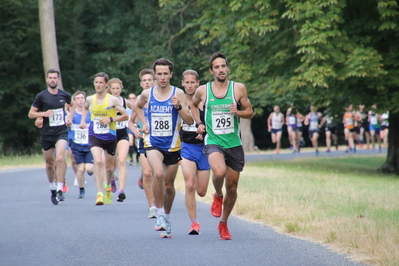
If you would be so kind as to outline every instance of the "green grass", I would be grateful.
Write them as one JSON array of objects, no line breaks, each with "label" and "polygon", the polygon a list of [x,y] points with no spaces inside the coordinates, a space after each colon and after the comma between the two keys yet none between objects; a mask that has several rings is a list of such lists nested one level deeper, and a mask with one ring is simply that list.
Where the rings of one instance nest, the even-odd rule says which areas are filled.
[{"label": "green grass", "polygon": [[41,154],[35,154],[30,156],[26,155],[16,156],[0,156],[0,169],[3,168],[21,167],[40,166],[44,166],[44,162],[43,155]]},{"label": "green grass", "polygon": [[344,249],[344,253],[355,254],[362,256],[362,261],[373,264],[384,265],[399,265],[399,177],[381,174],[377,169],[384,163],[385,157],[380,156],[370,157],[358,157],[334,158],[304,158],[288,161],[280,161],[246,164],[244,171],[241,175],[239,185],[239,196],[235,211],[240,216],[272,226],[285,233],[307,238],[327,244],[340,251]]}]

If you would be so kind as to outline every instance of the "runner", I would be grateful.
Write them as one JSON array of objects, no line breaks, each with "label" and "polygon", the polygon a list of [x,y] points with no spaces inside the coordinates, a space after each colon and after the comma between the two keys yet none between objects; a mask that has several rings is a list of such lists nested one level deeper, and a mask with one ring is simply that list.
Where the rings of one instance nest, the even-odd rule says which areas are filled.
[{"label": "runner", "polygon": [[[28,114],[29,118],[34,119],[43,117],[43,123],[41,137],[41,145],[44,158],[46,165],[46,172],[51,192],[51,202],[57,206],[59,201],[64,201],[65,198],[62,191],[64,183],[66,171],[66,166],[65,155],[68,137],[68,126],[72,123],[70,118],[65,119],[66,114],[65,109],[69,109],[71,102],[71,96],[66,92],[58,88],[58,83],[60,79],[60,74],[58,70],[52,69],[47,70],[47,89],[37,94]],[[54,151],[57,154],[54,156]],[[36,121],[40,122],[40,119]]]},{"label": "runner", "polygon": [[381,115],[381,121],[382,119],[381,126],[380,136],[382,143],[383,141],[383,148],[387,148],[388,143],[389,123],[389,110]]},{"label": "runner", "polygon": [[[157,82],[156,86],[142,92],[137,102],[136,112],[143,126],[145,152],[153,173],[153,182],[152,187],[158,214],[155,226],[156,231],[166,230],[161,235],[161,237],[168,238],[172,237],[171,229],[170,214],[175,194],[174,182],[178,168],[178,161],[181,160],[180,153],[180,139],[179,134],[182,119],[188,124],[192,124],[193,120],[187,106],[184,91],[169,84],[173,74],[173,63],[166,59],[158,59],[153,63],[153,68]],[[143,109],[148,102],[148,123],[144,116]]]},{"label": "runner", "polygon": [[318,148],[318,140],[320,129],[326,120],[322,117],[322,113],[318,112],[317,113],[317,108],[314,106],[310,106],[310,114],[306,115],[304,124],[309,126],[309,139],[311,140],[312,144],[312,145],[315,149],[315,154],[317,157],[319,153]]},{"label": "runner", "polygon": [[[207,158],[203,152],[204,144],[203,135],[196,133],[197,129],[195,124],[189,125],[183,122],[182,128],[180,134],[182,142],[181,151],[181,158],[182,156],[181,167],[185,183],[185,202],[188,214],[191,221],[191,227],[189,231],[189,235],[200,235],[200,225],[197,218],[195,192],[201,197],[205,197],[209,183],[210,167]],[[182,86],[185,88],[187,104],[193,110],[192,99],[196,89],[200,84],[198,72],[192,70],[186,70],[182,76]],[[199,108],[201,122],[204,123],[204,103],[200,101]]]},{"label": "runner", "polygon": [[[127,130],[127,123],[129,117],[126,118],[128,119],[116,122],[117,143],[116,154],[116,159],[114,165],[119,167],[118,179],[119,181],[119,191],[117,201],[122,203],[126,198],[125,192],[124,192],[127,174],[126,160],[128,155],[129,149],[129,138]],[[121,80],[117,78],[113,78],[108,81],[108,86],[107,92],[116,97],[120,102],[123,108],[127,108],[133,109],[133,104],[129,101],[120,96],[123,88],[123,85]],[[112,192],[115,193],[117,189],[115,177],[111,181]],[[118,111],[117,115],[119,116],[122,114]],[[116,175],[114,173],[113,177]]]},{"label": "runner", "polygon": [[370,133],[369,128],[368,113],[364,111],[365,105],[360,105],[358,106],[359,110],[356,114],[356,119],[358,123],[357,131],[357,135],[358,141],[362,144],[364,144],[364,137],[366,140],[366,147],[368,151],[370,148]]},{"label": "runner", "polygon": [[[77,168],[76,175],[77,182],[79,189],[79,194],[78,198],[85,198],[85,190],[84,186],[85,182],[84,173],[86,170],[89,175],[93,175],[93,157],[90,150],[88,128],[82,129],[80,127],[83,109],[85,104],[86,94],[82,91],[76,91],[72,97],[75,106],[75,110],[70,130],[69,143],[73,156],[75,159]],[[90,112],[86,119],[86,123],[90,123]]]},{"label": "runner", "polygon": [[[144,147],[143,136],[140,128],[142,126],[140,121],[136,122],[137,115],[136,114],[135,109],[133,109],[131,117],[130,116],[129,126],[138,141],[137,145],[141,163],[142,169],[142,173],[139,179],[139,184],[140,188],[144,189],[145,193],[149,207],[148,219],[157,218],[157,210],[155,206],[154,197],[152,189],[152,170],[145,155],[145,151]],[[151,69],[144,69],[139,73],[140,85],[144,91],[154,86],[154,71]],[[143,113],[146,120],[148,120],[148,102],[143,108]],[[140,97],[138,95],[137,99]]]},{"label": "runner", "polygon": [[331,152],[331,139],[333,142],[334,147],[335,145],[336,150],[338,150],[337,134],[337,126],[336,119],[337,115],[333,115],[331,114],[331,110],[326,110],[325,113],[325,119],[326,123],[325,130],[326,141],[327,151],[325,152]]},{"label": "runner", "polygon": [[369,119],[369,125],[370,137],[372,145],[372,148],[374,151],[375,147],[375,139],[376,137],[379,148],[380,153],[381,151],[381,143],[380,134],[381,128],[380,124],[381,122],[381,118],[379,114],[377,113],[376,112],[377,107],[376,105],[372,105],[368,115]]},{"label": "runner", "polygon": [[280,153],[281,139],[282,131],[282,127],[284,124],[284,116],[280,111],[279,106],[274,106],[273,111],[269,116],[267,122],[268,127],[268,131],[272,133],[271,134],[272,142],[276,144],[276,153],[278,154]]},{"label": "runner", "polygon": [[297,110],[294,106],[293,103],[290,108],[287,109],[286,116],[286,120],[288,135],[289,136],[290,148],[291,149],[293,150],[292,153],[296,153],[299,149],[299,142],[297,134],[298,130],[297,125],[298,124],[297,119]]},{"label": "runner", "polygon": [[[95,205],[112,204],[111,180],[114,174],[114,158],[117,144],[116,127],[116,122],[127,120],[128,116],[125,109],[122,106],[118,98],[107,93],[106,89],[109,76],[103,72],[99,72],[94,77],[94,86],[96,91],[95,95],[88,96],[82,114],[82,119],[80,127],[82,129],[86,128],[86,118],[89,107],[91,111],[91,122],[89,126],[89,139],[90,147],[94,160],[94,177],[96,182],[97,196]],[[104,198],[102,187],[105,179],[104,189],[106,193]],[[118,111],[122,114],[117,116]]]},{"label": "runner", "polygon": [[356,150],[356,146],[354,142],[355,138],[356,131],[355,126],[355,115],[353,111],[352,110],[352,104],[350,104],[346,109],[345,107],[345,111],[342,122],[344,125],[344,131],[345,139],[347,143],[347,147],[345,151],[347,153],[353,151],[355,154]]},{"label": "runner", "polygon": [[[128,151],[130,162],[129,160],[129,164],[130,166],[139,164],[139,159],[140,155],[139,155],[137,147],[135,141],[136,143],[136,140],[134,134],[130,129],[128,125],[127,124],[127,129],[129,140],[129,153]],[[137,97],[136,96],[134,93],[130,93],[128,97],[128,99],[132,104],[134,106]],[[127,106],[126,110],[129,116],[129,120],[132,113],[132,109],[128,107]],[[136,153],[136,161],[133,160],[133,154]]]},{"label": "runner", "polygon": [[[228,240],[232,238],[228,229],[227,223],[228,219],[237,199],[237,189],[240,173],[243,169],[245,163],[244,158],[244,152],[239,132],[239,118],[252,118],[253,112],[251,104],[248,98],[246,88],[243,84],[228,80],[227,74],[229,70],[226,56],[220,52],[216,52],[210,58],[209,62],[210,72],[214,77],[214,81],[201,86],[196,91],[192,101],[194,108],[191,110],[198,128],[197,133],[202,134],[206,128],[207,133],[204,140],[205,145],[204,152],[206,154],[213,173],[213,183],[215,190],[211,212],[214,217],[221,217],[218,227],[220,238],[223,240]],[[201,101],[204,102],[205,118],[205,125],[202,125],[197,109]],[[224,198],[222,188],[225,180],[226,194]]]}]

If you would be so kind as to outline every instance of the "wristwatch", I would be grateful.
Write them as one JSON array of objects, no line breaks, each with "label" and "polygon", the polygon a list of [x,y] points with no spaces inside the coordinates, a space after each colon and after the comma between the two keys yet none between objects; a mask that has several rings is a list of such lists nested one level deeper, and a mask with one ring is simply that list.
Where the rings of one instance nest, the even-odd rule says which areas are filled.
[{"label": "wristwatch", "polygon": [[179,108],[174,108],[178,111],[180,111],[182,109],[182,105],[180,103],[178,107]]},{"label": "wristwatch", "polygon": [[196,128],[200,127],[198,126],[200,125],[204,125],[204,123],[200,122],[195,124]]}]

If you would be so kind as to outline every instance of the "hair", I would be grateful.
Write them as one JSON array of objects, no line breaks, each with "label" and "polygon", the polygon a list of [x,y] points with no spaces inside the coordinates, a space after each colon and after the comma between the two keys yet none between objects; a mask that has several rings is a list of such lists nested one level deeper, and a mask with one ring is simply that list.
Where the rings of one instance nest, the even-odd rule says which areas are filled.
[{"label": "hair", "polygon": [[172,71],[173,73],[173,69],[174,65],[173,64],[170,60],[162,58],[157,60],[153,63],[153,69],[155,73],[156,69],[156,66],[168,66],[171,73]]},{"label": "hair", "polygon": [[154,70],[150,69],[144,69],[140,71],[139,76],[140,82],[142,78],[142,76],[143,76],[148,74],[153,76],[154,79],[155,73],[154,75]]},{"label": "hair", "polygon": [[123,85],[122,81],[118,78],[113,78],[109,80],[107,84],[108,90],[109,88],[110,90],[111,84],[118,83],[120,85],[121,89],[123,89]]},{"label": "hair", "polygon": [[82,91],[76,91],[72,96],[72,101],[73,99],[74,101],[76,96],[81,94],[85,97],[86,97],[86,93]]},{"label": "hair", "polygon": [[48,69],[47,72],[47,76],[48,78],[48,74],[53,73],[57,73],[58,77],[60,76],[60,72],[58,70],[54,69]]},{"label": "hair", "polygon": [[190,74],[195,76],[197,81],[199,80],[199,76],[198,73],[194,70],[189,69],[189,70],[184,71],[182,75],[182,80],[184,80],[184,78],[186,75],[190,75]]},{"label": "hair", "polygon": [[222,53],[220,52],[215,52],[214,55],[213,53],[209,59],[209,66],[212,71],[212,64],[215,59],[220,58],[224,59],[226,63],[227,67],[228,65],[227,57]]},{"label": "hair", "polygon": [[94,75],[94,80],[96,77],[100,77],[104,78],[105,82],[107,83],[109,81],[109,77],[108,74],[107,74],[104,72],[100,72]]}]

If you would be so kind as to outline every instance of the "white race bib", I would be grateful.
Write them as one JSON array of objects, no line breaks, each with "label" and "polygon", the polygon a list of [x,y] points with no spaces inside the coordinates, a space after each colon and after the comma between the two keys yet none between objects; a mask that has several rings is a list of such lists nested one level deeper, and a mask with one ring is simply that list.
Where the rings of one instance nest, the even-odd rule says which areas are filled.
[{"label": "white race bib", "polygon": [[152,113],[151,116],[151,134],[152,136],[163,137],[172,136],[172,128],[173,124],[172,119],[172,114],[170,113]]},{"label": "white race bib", "polygon": [[347,126],[352,125],[353,125],[353,119],[351,118],[346,118],[345,121]]},{"label": "white race bib", "polygon": [[65,124],[64,117],[64,112],[63,108],[58,108],[60,109],[55,109],[53,110],[54,112],[53,116],[49,117],[49,123],[50,127],[59,126],[64,125]]},{"label": "white race bib", "polygon": [[215,135],[234,133],[234,118],[233,114],[225,112],[213,112],[212,115],[212,129]]},{"label": "white race bib", "polygon": [[116,129],[122,129],[126,128],[126,122],[128,121],[119,121],[117,122],[116,123]]},{"label": "white race bib", "polygon": [[83,129],[77,128],[75,128],[74,131],[74,143],[79,144],[87,145],[89,143],[89,139],[88,128]]},{"label": "white race bib", "polygon": [[100,121],[101,118],[96,116],[93,122],[93,130],[95,134],[107,134],[111,131],[110,130],[109,124],[102,124]]},{"label": "white race bib", "polygon": [[310,130],[316,130],[318,127],[318,122],[316,121],[311,121],[310,124]]},{"label": "white race bib", "polygon": [[376,116],[372,116],[371,119],[371,124],[373,125],[377,125],[378,124],[377,119],[377,117]]},{"label": "white race bib", "polygon": [[289,124],[291,125],[295,125],[296,123],[296,117],[294,116],[289,116]]}]

